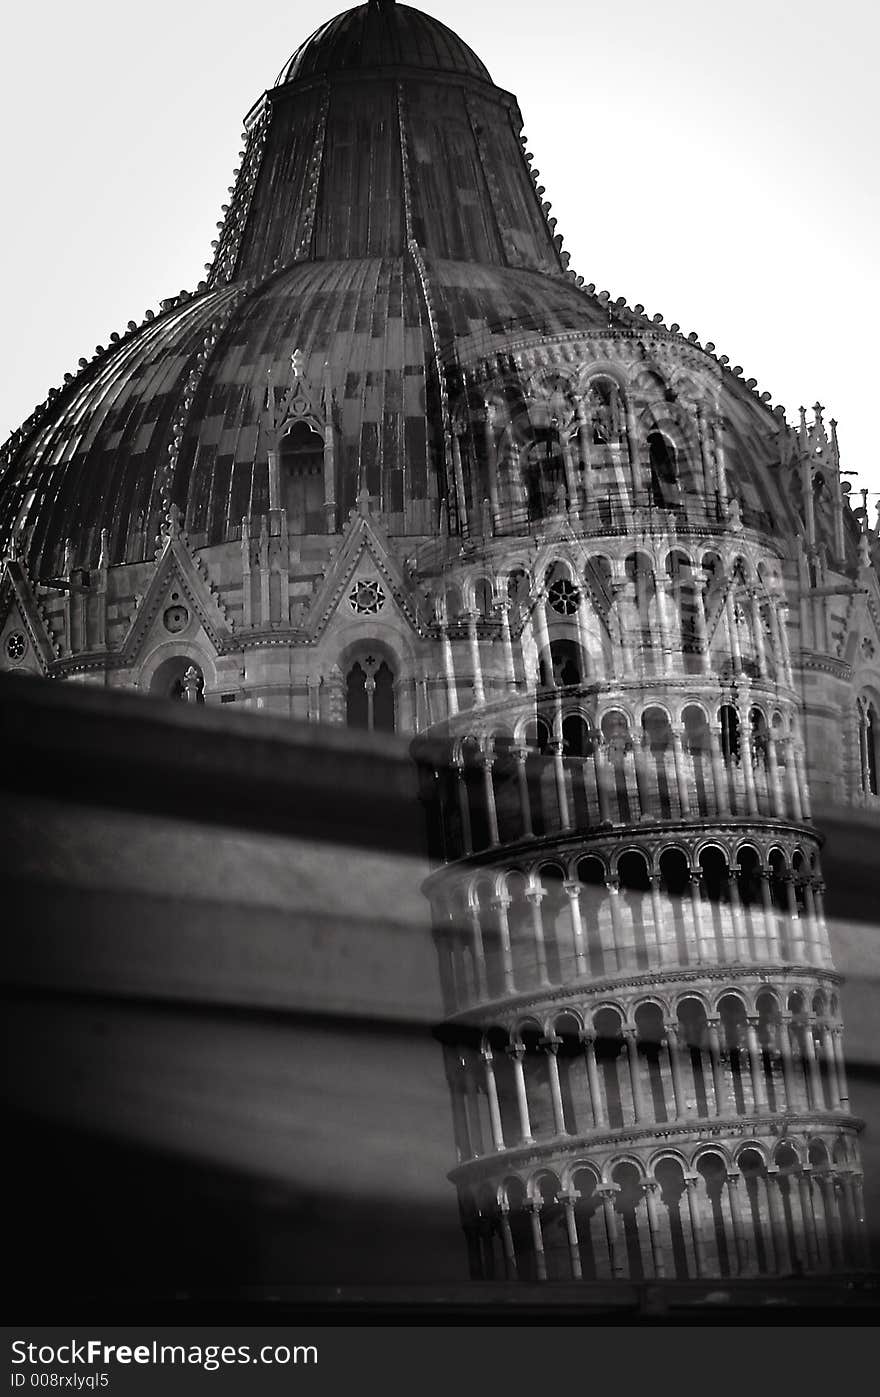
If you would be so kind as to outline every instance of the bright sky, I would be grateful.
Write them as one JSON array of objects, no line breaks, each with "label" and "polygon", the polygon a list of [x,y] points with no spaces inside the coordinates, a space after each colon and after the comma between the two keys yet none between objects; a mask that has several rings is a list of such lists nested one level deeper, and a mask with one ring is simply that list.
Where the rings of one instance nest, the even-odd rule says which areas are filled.
[{"label": "bright sky", "polygon": [[[746,0],[724,7],[701,0],[619,0],[604,6],[550,0],[526,6],[513,0],[424,0],[423,8],[441,18],[477,50],[498,84],[518,94],[529,142],[574,267],[585,279],[712,341],[797,420],[797,408],[820,400],[837,420],[845,466],[880,491],[874,403],[876,374],[862,328],[880,322],[880,275],[875,245],[880,201],[878,165],[880,9],[863,1]],[[0,101],[5,139],[6,216],[0,225],[5,309],[0,385],[0,437],[15,427],[77,361],[160,300],[200,281],[237,158],[242,117],[302,39],[337,10],[334,3],[270,0],[248,7],[225,0],[152,0],[148,6],[126,7],[108,0],[47,1],[11,9],[5,20],[6,55]]]}]

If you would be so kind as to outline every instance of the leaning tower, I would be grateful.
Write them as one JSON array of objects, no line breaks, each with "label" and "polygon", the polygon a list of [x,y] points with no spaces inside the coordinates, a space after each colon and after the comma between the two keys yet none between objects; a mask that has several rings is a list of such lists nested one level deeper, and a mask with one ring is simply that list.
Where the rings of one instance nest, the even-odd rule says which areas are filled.
[{"label": "leaning tower", "polygon": [[796,549],[781,482],[797,472],[789,429],[708,352],[671,327],[606,324],[576,336],[487,335],[456,366],[450,385],[451,451],[460,488],[459,537],[438,545],[433,585],[449,715],[416,742],[436,868],[427,883],[445,998],[443,1040],[459,1161],[453,1172],[474,1277],[527,1279],[737,1277],[841,1271],[867,1265],[860,1173],[843,1059],[839,993],[824,915],[820,843],[811,815],[801,701],[788,636],[789,558]]}]

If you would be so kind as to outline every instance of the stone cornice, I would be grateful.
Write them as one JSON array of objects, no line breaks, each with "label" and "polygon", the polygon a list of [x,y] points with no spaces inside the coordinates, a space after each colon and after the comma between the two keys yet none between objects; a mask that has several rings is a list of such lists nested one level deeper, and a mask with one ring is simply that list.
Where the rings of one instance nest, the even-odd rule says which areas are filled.
[{"label": "stone cornice", "polygon": [[849,1114],[825,1112],[789,1113],[781,1112],[741,1116],[705,1117],[584,1132],[575,1136],[555,1136],[545,1142],[534,1142],[463,1162],[446,1176],[454,1183],[478,1182],[513,1168],[521,1170],[547,1163],[548,1159],[570,1160],[587,1151],[611,1151],[623,1145],[641,1145],[656,1148],[663,1140],[691,1138],[699,1142],[719,1139],[745,1139],[773,1136],[781,1141],[793,1132],[837,1131],[843,1128],[855,1134],[861,1133],[865,1125],[864,1119]]}]

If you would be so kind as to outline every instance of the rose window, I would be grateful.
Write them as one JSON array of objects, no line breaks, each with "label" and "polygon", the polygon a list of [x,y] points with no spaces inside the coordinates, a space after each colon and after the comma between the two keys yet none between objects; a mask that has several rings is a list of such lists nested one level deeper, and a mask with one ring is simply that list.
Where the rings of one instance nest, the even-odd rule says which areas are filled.
[{"label": "rose window", "polygon": [[386,599],[384,591],[378,581],[370,579],[362,579],[354,584],[348,598],[351,609],[358,615],[375,615],[383,608]]},{"label": "rose window", "polygon": [[552,584],[548,591],[548,599],[553,610],[562,615],[570,616],[576,612],[580,601],[580,593],[577,587],[570,581],[566,579],[559,579]]},{"label": "rose window", "polygon": [[5,645],[7,656],[14,661],[19,661],[24,658],[28,647],[28,642],[23,632],[19,631],[13,631],[8,635]]}]

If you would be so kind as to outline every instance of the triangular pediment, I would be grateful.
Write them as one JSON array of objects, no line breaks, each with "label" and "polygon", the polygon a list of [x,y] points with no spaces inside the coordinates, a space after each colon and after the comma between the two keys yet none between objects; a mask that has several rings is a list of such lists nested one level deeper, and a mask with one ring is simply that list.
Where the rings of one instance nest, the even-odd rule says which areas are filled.
[{"label": "triangular pediment", "polygon": [[339,547],[332,559],[311,605],[306,629],[311,639],[323,633],[350,587],[357,579],[358,574],[372,573],[415,632],[421,634],[424,628],[419,609],[416,589],[394,556],[384,532],[373,517],[362,512],[353,513]]},{"label": "triangular pediment", "polygon": [[[16,669],[47,675],[58,656],[47,625],[28,576],[22,564],[16,560],[9,560],[5,565],[0,583],[0,665],[5,669]],[[16,639],[20,634],[24,639],[24,644]]]},{"label": "triangular pediment", "polygon": [[187,537],[182,531],[172,530],[167,536],[150,581],[133,617],[121,651],[123,662],[132,664],[142,651],[172,593],[177,592],[199,622],[207,638],[217,653],[229,647],[233,639],[233,623],[228,619],[225,607],[216,594],[204,563],[190,550]]}]

